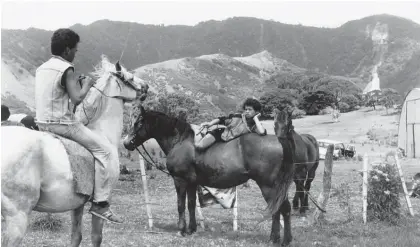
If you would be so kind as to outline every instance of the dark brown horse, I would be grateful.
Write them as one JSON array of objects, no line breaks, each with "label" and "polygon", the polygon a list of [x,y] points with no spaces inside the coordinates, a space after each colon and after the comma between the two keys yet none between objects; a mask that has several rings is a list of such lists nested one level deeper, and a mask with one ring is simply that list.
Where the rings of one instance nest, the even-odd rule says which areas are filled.
[{"label": "dark brown horse", "polygon": [[[299,209],[299,201],[300,203],[300,213],[304,214],[307,209],[309,208],[308,203],[308,194],[303,191],[310,192],[311,184],[314,178],[318,167],[319,161],[319,146],[317,140],[312,135],[308,134],[298,134],[292,128],[291,133],[296,145],[296,149],[294,158],[295,164],[295,171],[294,180],[296,187],[295,195],[293,201],[293,209]],[[292,124],[291,119],[290,120],[290,124]]]},{"label": "dark brown horse", "polygon": [[[194,147],[194,132],[191,125],[182,120],[154,111],[147,111],[141,107],[140,113],[124,141],[124,146],[129,150],[133,150],[152,137],[157,141],[167,157],[167,168],[174,180],[177,194],[179,219],[178,226],[182,235],[186,233],[191,234],[197,230],[195,214],[197,185],[200,185],[223,189],[239,185],[252,178],[258,184],[271,212],[272,218],[272,226],[270,240],[276,243],[280,241],[280,212],[284,218],[284,235],[283,244],[287,245],[292,241],[290,213],[291,207],[286,194],[293,180],[293,153],[294,145],[289,130],[292,126],[287,124],[290,117],[287,112],[278,112],[275,119],[277,128],[282,130],[277,133],[278,137],[273,135],[261,136],[254,133],[246,134],[228,142],[216,143],[203,152],[197,152]],[[188,193],[188,208],[190,217],[189,228],[186,230],[185,213],[185,201]]]}]

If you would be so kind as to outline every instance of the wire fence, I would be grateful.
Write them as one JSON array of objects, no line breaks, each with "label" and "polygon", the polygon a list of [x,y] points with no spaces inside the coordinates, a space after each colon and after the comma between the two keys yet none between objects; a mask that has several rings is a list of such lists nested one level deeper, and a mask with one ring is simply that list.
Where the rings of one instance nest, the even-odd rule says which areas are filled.
[{"label": "wire fence", "polygon": [[[356,163],[360,169],[354,168],[349,171],[352,173],[348,175],[349,180],[343,181],[334,181],[331,189],[330,198],[332,202],[338,205],[327,205],[327,210],[332,209],[336,213],[338,207],[342,214],[347,214],[349,217],[356,212],[359,216],[362,212],[362,203],[363,181],[362,177],[363,173],[363,160],[350,159],[345,161],[344,163]],[[256,222],[258,224],[265,221],[271,220],[271,215],[263,209],[253,208],[252,211],[254,215],[253,217],[241,217],[239,213],[231,218],[238,222]],[[201,210],[205,213],[201,220],[206,221],[226,223],[232,223],[232,220],[227,221],[221,217],[219,213],[217,216],[210,214],[206,214],[210,211],[226,211],[226,209],[222,207],[210,207],[200,208],[199,205],[196,209]],[[319,168],[316,176],[311,178],[313,180],[310,192],[315,194],[319,193],[323,185],[322,180],[322,172]],[[387,154],[373,155],[368,156],[371,163],[368,164],[368,169],[372,169],[373,165],[383,162],[388,162],[388,157],[394,153]],[[153,210],[155,211],[154,215],[144,215],[141,219],[165,221],[178,219],[175,216],[174,218],[157,216],[156,214],[162,212],[156,208]],[[307,191],[297,190],[292,185],[289,189],[288,198],[292,203],[295,193],[301,192],[305,193]],[[146,202],[137,204],[135,205],[144,206],[152,206],[163,207],[167,209],[168,205],[151,202],[147,203]],[[313,164],[313,162],[296,162],[295,165],[309,164]],[[310,178],[298,178],[293,180],[300,181],[306,181]],[[246,207],[246,211],[242,214],[247,215],[250,209]],[[310,207],[314,207],[314,204],[309,201]],[[237,201],[237,206],[240,207],[240,202]],[[188,210],[186,206],[186,216]],[[242,190],[240,194],[244,193]],[[178,205],[172,205],[175,207]],[[234,210],[232,207],[230,210]]]}]

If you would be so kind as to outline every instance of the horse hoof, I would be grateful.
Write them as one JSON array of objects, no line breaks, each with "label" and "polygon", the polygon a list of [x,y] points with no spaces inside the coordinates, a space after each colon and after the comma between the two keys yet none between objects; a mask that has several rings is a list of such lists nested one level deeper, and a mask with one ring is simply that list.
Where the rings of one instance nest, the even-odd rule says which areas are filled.
[{"label": "horse hoof", "polygon": [[281,246],[289,246],[292,241],[293,237],[292,239],[292,236],[288,236],[290,237],[286,237],[284,238],[282,243]]},{"label": "horse hoof", "polygon": [[197,230],[195,229],[190,229],[188,230],[187,231],[187,235],[191,235],[195,233]]},{"label": "horse hoof", "polygon": [[180,230],[177,234],[178,236],[185,237],[185,232],[181,232]]},{"label": "horse hoof", "polygon": [[292,241],[286,241],[288,242],[284,241],[283,241],[281,245],[282,246],[289,246],[291,242]]},{"label": "horse hoof", "polygon": [[275,245],[279,243],[280,243],[280,236],[276,237],[270,237],[270,242]]}]

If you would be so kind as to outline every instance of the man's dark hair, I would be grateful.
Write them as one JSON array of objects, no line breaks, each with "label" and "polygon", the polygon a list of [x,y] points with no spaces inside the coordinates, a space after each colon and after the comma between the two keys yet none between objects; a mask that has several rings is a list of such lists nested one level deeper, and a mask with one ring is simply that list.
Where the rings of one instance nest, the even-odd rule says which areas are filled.
[{"label": "man's dark hair", "polygon": [[78,34],[72,30],[67,28],[62,28],[55,31],[51,39],[51,51],[53,55],[59,56],[65,51],[66,47],[70,48],[71,49],[75,47],[80,40],[80,38]]},{"label": "man's dark hair", "polygon": [[244,103],[243,106],[243,108],[244,110],[246,106],[250,106],[256,111],[260,112],[262,108],[262,106],[260,102],[256,99],[252,98],[247,98]]},{"label": "man's dark hair", "polygon": [[10,113],[9,108],[5,105],[1,105],[1,121],[5,121],[6,120],[10,117]]}]

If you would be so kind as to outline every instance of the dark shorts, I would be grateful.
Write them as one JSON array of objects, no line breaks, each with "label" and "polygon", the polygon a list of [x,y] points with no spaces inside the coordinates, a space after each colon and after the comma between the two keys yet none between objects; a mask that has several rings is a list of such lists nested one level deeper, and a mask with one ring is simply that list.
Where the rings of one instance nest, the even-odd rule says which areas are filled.
[{"label": "dark shorts", "polygon": [[40,130],[39,129],[32,116],[28,116],[24,117],[21,121],[21,123],[26,127],[30,129],[36,130]]},{"label": "dark shorts", "polygon": [[210,134],[214,137],[217,142],[222,141],[221,136],[225,129],[226,128],[217,128],[215,129],[210,131],[206,134]]}]

